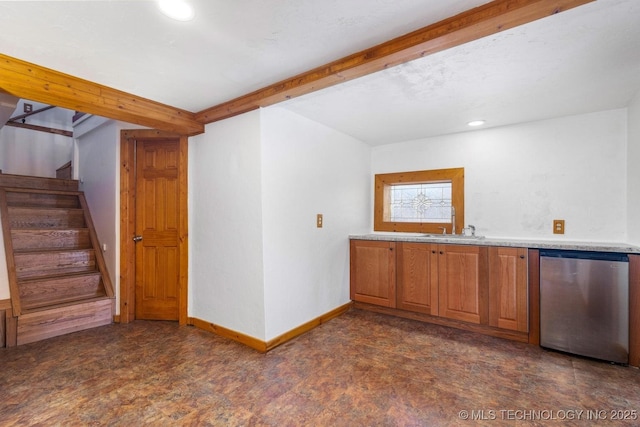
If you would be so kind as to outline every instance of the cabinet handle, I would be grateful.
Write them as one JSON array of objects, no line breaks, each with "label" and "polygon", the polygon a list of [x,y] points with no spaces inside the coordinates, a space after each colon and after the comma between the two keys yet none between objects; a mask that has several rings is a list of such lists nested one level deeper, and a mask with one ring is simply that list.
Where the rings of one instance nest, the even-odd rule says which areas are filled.
[{"label": "cabinet handle", "polygon": [[435,254],[437,252],[434,250],[432,250],[432,254]]},{"label": "cabinet handle", "polygon": [[519,257],[520,259],[524,259],[526,257],[524,255],[520,255]]},{"label": "cabinet handle", "polygon": [[441,255],[445,253],[442,251],[439,252]]}]

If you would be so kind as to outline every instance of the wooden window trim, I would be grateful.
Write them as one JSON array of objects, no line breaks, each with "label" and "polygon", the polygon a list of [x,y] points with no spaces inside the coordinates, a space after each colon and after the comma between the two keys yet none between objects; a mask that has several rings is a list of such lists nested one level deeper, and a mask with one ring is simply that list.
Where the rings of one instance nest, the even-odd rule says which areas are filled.
[{"label": "wooden window trim", "polygon": [[388,214],[385,208],[385,200],[388,199],[390,186],[397,184],[412,184],[432,182],[452,182],[452,204],[456,212],[456,228],[455,233],[460,234],[464,225],[464,168],[450,168],[448,169],[430,170],[380,174],[375,174],[374,207],[374,231],[430,233],[438,234],[442,232],[442,227],[446,227],[447,234],[452,234],[452,223],[404,222],[395,222],[389,221]]}]

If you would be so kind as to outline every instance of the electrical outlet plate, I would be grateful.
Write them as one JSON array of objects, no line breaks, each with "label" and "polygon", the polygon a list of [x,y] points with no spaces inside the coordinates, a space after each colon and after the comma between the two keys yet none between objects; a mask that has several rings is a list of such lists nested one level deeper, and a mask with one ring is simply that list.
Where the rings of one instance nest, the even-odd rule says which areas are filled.
[{"label": "electrical outlet plate", "polygon": [[553,223],[553,233],[556,234],[564,234],[565,225],[565,221],[563,220],[554,220]]},{"label": "electrical outlet plate", "polygon": [[323,214],[317,214],[317,228],[322,228],[323,226]]}]

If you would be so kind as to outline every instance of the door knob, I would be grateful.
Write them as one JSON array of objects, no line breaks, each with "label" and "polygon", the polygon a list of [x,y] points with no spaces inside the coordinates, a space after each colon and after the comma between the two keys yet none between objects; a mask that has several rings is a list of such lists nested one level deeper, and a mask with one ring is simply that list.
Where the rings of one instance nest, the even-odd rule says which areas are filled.
[{"label": "door knob", "polygon": [[133,237],[133,241],[136,242],[142,241],[143,237],[141,235],[137,235]]}]

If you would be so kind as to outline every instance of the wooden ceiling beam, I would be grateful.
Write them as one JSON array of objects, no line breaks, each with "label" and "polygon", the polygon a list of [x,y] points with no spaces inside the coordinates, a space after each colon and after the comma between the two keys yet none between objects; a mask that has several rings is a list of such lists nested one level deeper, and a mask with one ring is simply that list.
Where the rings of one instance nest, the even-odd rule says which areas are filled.
[{"label": "wooden ceiling beam", "polygon": [[0,54],[0,89],[16,97],[110,118],[182,135],[196,135],[204,132],[203,124],[195,120],[194,113],[179,109],[85,80]]},{"label": "wooden ceiling beam", "polygon": [[573,8],[596,0],[496,0],[491,2],[381,44],[247,94],[197,113],[195,119],[204,124],[214,122],[322,89],[447,49]]}]

